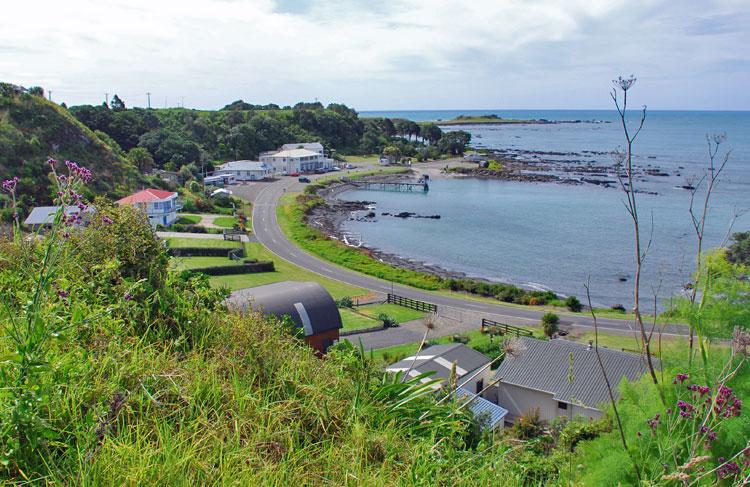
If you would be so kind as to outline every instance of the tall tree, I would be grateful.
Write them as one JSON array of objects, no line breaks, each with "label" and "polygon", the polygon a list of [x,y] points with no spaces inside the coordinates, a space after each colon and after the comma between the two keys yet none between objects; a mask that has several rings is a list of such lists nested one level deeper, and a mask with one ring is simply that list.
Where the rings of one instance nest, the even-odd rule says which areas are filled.
[{"label": "tall tree", "polygon": [[110,103],[111,108],[114,110],[125,110],[126,108],[125,104],[121,98],[116,94],[115,94],[111,102]]}]

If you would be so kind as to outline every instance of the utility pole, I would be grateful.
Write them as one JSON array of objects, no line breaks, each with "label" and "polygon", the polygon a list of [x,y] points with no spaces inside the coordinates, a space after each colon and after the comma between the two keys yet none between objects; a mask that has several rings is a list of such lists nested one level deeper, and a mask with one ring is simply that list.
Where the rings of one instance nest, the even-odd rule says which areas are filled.
[{"label": "utility pole", "polygon": [[52,90],[48,90],[48,100],[51,101],[52,101]]},{"label": "utility pole", "polygon": [[180,107],[183,108],[184,108],[184,96],[180,96]]},{"label": "utility pole", "polygon": [[151,103],[150,99],[151,93],[149,92],[147,92],[148,106],[149,109],[151,109]]},{"label": "utility pole", "polygon": [[105,104],[108,106],[109,105],[108,92],[105,92]]}]

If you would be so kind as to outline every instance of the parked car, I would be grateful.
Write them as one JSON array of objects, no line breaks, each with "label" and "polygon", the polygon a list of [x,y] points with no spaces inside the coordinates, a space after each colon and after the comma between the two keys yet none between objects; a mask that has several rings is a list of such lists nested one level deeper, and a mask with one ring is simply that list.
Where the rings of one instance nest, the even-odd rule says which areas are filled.
[{"label": "parked car", "polygon": [[288,175],[292,177],[297,177],[301,175],[297,172],[293,172]]},{"label": "parked car", "polygon": [[304,176],[302,176],[298,178],[298,181],[302,183],[310,183],[311,181],[308,177]]},{"label": "parked car", "polygon": [[355,167],[351,164],[349,163],[345,165],[345,169],[352,169]]},{"label": "parked car", "polygon": [[333,168],[332,166],[332,171],[337,172],[337,171],[341,171],[341,168],[336,166],[334,166]]}]

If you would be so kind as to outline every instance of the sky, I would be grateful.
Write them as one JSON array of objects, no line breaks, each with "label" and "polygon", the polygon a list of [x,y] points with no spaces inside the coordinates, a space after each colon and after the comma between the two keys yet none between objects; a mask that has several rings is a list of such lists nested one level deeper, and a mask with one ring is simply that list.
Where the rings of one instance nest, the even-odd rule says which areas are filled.
[{"label": "sky", "polygon": [[239,98],[251,103],[295,104],[299,100],[344,103],[359,110],[438,109],[611,109],[609,91],[613,77],[632,74],[639,78],[632,99],[653,109],[750,110],[750,0],[389,0],[64,0],[44,0],[3,4],[0,20],[0,81],[49,89],[53,100],[69,104],[99,103],[116,93],[130,106],[146,106],[150,91],[152,106],[178,106],[215,110]]}]

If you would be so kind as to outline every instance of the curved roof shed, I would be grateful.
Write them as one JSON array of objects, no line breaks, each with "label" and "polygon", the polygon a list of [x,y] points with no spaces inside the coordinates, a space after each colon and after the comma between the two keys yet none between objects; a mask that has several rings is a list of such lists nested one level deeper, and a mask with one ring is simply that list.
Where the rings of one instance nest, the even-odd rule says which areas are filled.
[{"label": "curved roof shed", "polygon": [[280,317],[288,315],[296,325],[303,329],[306,337],[341,329],[343,325],[338,308],[333,298],[320,284],[313,282],[284,281],[282,282],[234,291],[229,298],[230,302],[241,309],[251,309],[269,315]]}]

